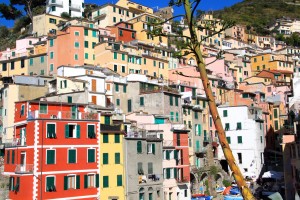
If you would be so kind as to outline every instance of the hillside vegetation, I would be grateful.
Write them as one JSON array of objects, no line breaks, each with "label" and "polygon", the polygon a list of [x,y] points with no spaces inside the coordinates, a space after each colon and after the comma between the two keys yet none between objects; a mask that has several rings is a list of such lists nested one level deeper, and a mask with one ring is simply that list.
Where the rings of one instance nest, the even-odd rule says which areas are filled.
[{"label": "hillside vegetation", "polygon": [[253,31],[259,34],[269,34],[269,32],[266,28],[274,23],[276,19],[284,17],[296,18],[300,18],[300,3],[293,4],[293,1],[287,0],[245,0],[241,2],[234,5],[230,7],[224,8],[223,10],[215,11],[214,14],[217,18],[234,20],[238,24],[240,24],[253,27],[252,31]]}]

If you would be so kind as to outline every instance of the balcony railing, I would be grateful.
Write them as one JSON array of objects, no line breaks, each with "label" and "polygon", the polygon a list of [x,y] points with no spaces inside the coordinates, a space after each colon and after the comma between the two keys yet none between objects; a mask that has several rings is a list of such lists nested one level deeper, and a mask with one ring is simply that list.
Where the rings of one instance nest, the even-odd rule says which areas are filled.
[{"label": "balcony railing", "polygon": [[16,165],[15,172],[17,174],[32,174],[33,172],[33,164],[18,164],[20,165]]},{"label": "balcony railing", "polygon": [[64,119],[83,120],[98,120],[98,113],[79,112],[74,112],[54,111],[40,112],[39,110],[35,110],[28,113],[28,120],[39,119]]},{"label": "balcony railing", "polygon": [[117,132],[121,131],[121,125],[113,125],[101,124],[101,131],[104,132],[106,131],[111,132]]},{"label": "balcony railing", "polygon": [[20,146],[26,146],[26,137],[21,137],[23,138],[19,138],[7,139],[4,144],[4,147],[7,148],[15,147]]}]

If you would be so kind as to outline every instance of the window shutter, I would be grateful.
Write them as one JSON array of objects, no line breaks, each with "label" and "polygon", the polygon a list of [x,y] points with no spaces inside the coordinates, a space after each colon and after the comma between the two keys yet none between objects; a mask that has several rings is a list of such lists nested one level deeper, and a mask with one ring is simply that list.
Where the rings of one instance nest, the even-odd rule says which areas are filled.
[{"label": "window shutter", "polygon": [[96,187],[99,188],[99,174],[96,174]]},{"label": "window shutter", "polygon": [[76,138],[80,138],[80,125],[77,125],[76,132]]},{"label": "window shutter", "polygon": [[178,169],[174,168],[174,178],[177,179],[177,170]]},{"label": "window shutter", "polygon": [[76,163],[76,150],[72,149],[70,149],[69,152],[68,163]]},{"label": "window shutter", "polygon": [[151,174],[153,174],[153,164],[154,163],[150,162],[148,164],[148,175]]},{"label": "window shutter", "polygon": [[67,123],[65,126],[65,138],[68,138],[69,136],[69,125]]},{"label": "window shutter", "polygon": [[152,144],[152,153],[155,154],[155,144]]},{"label": "window shutter", "polygon": [[68,190],[68,176],[64,176],[64,190]]},{"label": "window shutter", "polygon": [[15,152],[15,150],[12,150],[12,159],[11,164],[14,164]]},{"label": "window shutter", "polygon": [[76,175],[76,189],[80,189],[80,175]]},{"label": "window shutter", "polygon": [[88,175],[84,175],[84,188],[88,188]]},{"label": "window shutter", "polygon": [[103,153],[103,164],[108,164],[109,160],[108,162],[109,158],[109,154],[107,153]]},{"label": "window shutter", "polygon": [[115,153],[115,164],[120,164],[120,153]]},{"label": "window shutter", "polygon": [[96,162],[95,161],[95,149],[88,149],[88,163]]},{"label": "window shutter", "polygon": [[62,81],[60,81],[60,88],[62,88]]},{"label": "window shutter", "polygon": [[55,150],[48,150],[47,153],[47,164],[54,164],[55,162]]},{"label": "window shutter", "polygon": [[169,160],[170,160],[170,151],[168,150],[166,150],[166,159]]},{"label": "window shutter", "polygon": [[178,151],[176,150],[174,150],[174,159],[178,159]]},{"label": "window shutter", "polygon": [[171,169],[169,168],[167,168],[166,171],[166,178],[169,179],[170,177],[170,173]]},{"label": "window shutter", "polygon": [[117,175],[117,186],[122,186],[122,175]]},{"label": "window shutter", "polygon": [[142,153],[142,142],[141,141],[137,141],[137,153]]}]

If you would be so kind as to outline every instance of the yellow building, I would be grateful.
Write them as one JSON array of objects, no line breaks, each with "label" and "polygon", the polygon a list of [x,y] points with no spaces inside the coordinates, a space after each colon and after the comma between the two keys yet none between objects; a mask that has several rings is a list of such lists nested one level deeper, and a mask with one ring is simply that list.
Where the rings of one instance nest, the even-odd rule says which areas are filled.
[{"label": "yellow building", "polygon": [[163,50],[164,49],[155,50],[154,46],[144,44],[143,42],[139,43],[135,46],[131,45],[126,45],[119,42],[104,42],[95,46],[95,58],[96,56],[95,64],[100,66],[109,68],[114,71],[121,75],[136,74],[143,74],[164,79],[168,79],[168,67],[169,61],[167,59],[171,57],[171,53],[167,49]]},{"label": "yellow building", "polygon": [[58,24],[62,21],[66,21],[66,20],[60,17],[54,15],[46,14],[43,14],[35,16],[34,15],[32,23],[33,25],[33,33],[36,34],[37,37],[42,36],[47,36],[50,31],[53,33],[57,31],[58,29],[57,24]]},{"label": "yellow building", "polygon": [[150,31],[154,29],[155,28],[151,25],[148,24],[159,19],[157,16],[147,13],[143,13],[143,14],[129,20],[128,21],[128,22],[133,24],[134,31],[135,29],[136,31],[136,39],[140,41],[142,41],[148,44],[158,45],[162,45],[167,46],[168,42],[168,39],[169,38],[160,36],[161,37],[154,37],[147,33]]},{"label": "yellow building", "polygon": [[292,72],[293,72],[293,62],[291,61],[285,56],[281,54],[277,55],[268,53],[264,53],[262,54],[258,54],[254,56],[251,57],[251,65],[252,75],[256,75],[258,73],[263,70],[286,70]]},{"label": "yellow building", "polygon": [[100,150],[100,199],[112,199],[125,200],[125,191],[126,185],[125,178],[124,157],[123,144],[124,138],[123,125],[112,125],[111,116],[110,114],[106,114],[101,117]]},{"label": "yellow building", "polygon": [[118,6],[120,6],[136,12],[141,13],[146,12],[152,14],[153,14],[153,9],[149,7],[147,7],[143,5],[130,1],[126,0],[120,0],[115,4]]}]

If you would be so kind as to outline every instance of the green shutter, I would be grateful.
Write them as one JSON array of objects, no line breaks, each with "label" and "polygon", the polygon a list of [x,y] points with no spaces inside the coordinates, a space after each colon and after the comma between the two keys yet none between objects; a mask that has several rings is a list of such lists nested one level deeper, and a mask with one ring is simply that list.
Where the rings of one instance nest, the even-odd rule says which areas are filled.
[{"label": "green shutter", "polygon": [[169,97],[170,105],[171,107],[173,104],[173,96],[170,95]]},{"label": "green shutter", "polygon": [[76,138],[80,138],[80,125],[77,125],[76,132]]},{"label": "green shutter", "polygon": [[69,136],[69,125],[67,123],[65,126],[65,138],[68,138]]},{"label": "green shutter", "polygon": [[80,189],[80,175],[76,175],[76,189]]},{"label": "green shutter", "polygon": [[120,164],[120,153],[115,153],[115,164]]},{"label": "green shutter", "polygon": [[196,152],[199,152],[200,150],[200,141],[197,140],[196,143]]},{"label": "green shutter", "polygon": [[84,188],[88,188],[88,175],[84,175]]},{"label": "green shutter", "polygon": [[55,164],[55,150],[47,150],[47,164]]},{"label": "green shutter", "polygon": [[174,178],[177,179],[177,168],[174,168]]},{"label": "green shutter", "polygon": [[99,174],[96,174],[96,187],[99,188]]},{"label": "green shutter", "polygon": [[144,106],[144,97],[140,97],[140,106]]},{"label": "green shutter", "polygon": [[152,144],[152,153],[155,154],[155,144]]},{"label": "green shutter", "polygon": [[74,149],[69,149],[68,152],[69,152],[68,159],[68,163],[76,163],[76,150]]},{"label": "green shutter", "polygon": [[48,192],[49,191],[53,191],[55,185],[54,184],[54,177],[46,177],[46,191]]},{"label": "green shutter", "polygon": [[106,153],[101,154],[103,155],[103,164],[108,164],[109,162],[109,155],[110,154]]},{"label": "green shutter", "polygon": [[141,141],[137,141],[137,153],[142,153],[142,142]]},{"label": "green shutter", "polygon": [[226,138],[228,142],[228,144],[231,144],[231,138],[230,137],[226,137]]},{"label": "green shutter", "polygon": [[123,185],[122,182],[122,175],[117,175],[117,186],[122,186]]},{"label": "green shutter", "polygon": [[68,190],[68,176],[64,176],[64,190]]},{"label": "green shutter", "polygon": [[169,160],[170,160],[170,151],[168,150],[166,150],[166,159]]},{"label": "green shutter", "polygon": [[274,109],[274,118],[277,118],[278,116],[278,114],[277,109]]},{"label": "green shutter", "polygon": [[120,134],[116,134],[114,135],[115,137],[115,143],[120,143]]},{"label": "green shutter", "polygon": [[178,97],[175,97],[175,106],[178,106],[179,105],[178,101]]},{"label": "green shutter", "polygon": [[108,188],[109,186],[109,177],[107,176],[103,176],[103,188]]},{"label": "green shutter", "polygon": [[227,117],[228,115],[227,110],[223,110],[223,117]]},{"label": "green shutter", "polygon": [[105,116],[105,123],[106,125],[110,125],[110,116]]},{"label": "green shutter", "polygon": [[201,136],[202,130],[201,124],[198,124],[198,136]]},{"label": "green shutter", "polygon": [[11,164],[14,164],[15,156],[15,150],[12,150],[12,159]]},{"label": "green shutter", "polygon": [[177,161],[178,157],[178,151],[176,150],[174,150],[174,159],[176,159]]},{"label": "green shutter", "polygon": [[104,133],[103,136],[103,143],[108,143],[109,141],[109,135],[106,133]]},{"label": "green shutter", "polygon": [[167,168],[166,171],[166,179],[169,179],[171,176],[170,177],[171,173],[171,169],[169,168]]},{"label": "green shutter", "polygon": [[127,91],[127,86],[125,85],[123,85],[123,92],[126,93]]},{"label": "green shutter", "polygon": [[95,162],[95,149],[88,149],[88,163],[91,163]]},{"label": "green shutter", "polygon": [[242,144],[242,136],[238,136],[238,144]]}]

